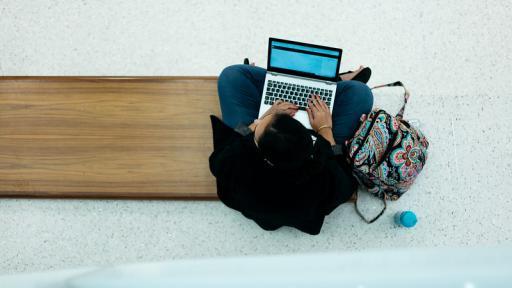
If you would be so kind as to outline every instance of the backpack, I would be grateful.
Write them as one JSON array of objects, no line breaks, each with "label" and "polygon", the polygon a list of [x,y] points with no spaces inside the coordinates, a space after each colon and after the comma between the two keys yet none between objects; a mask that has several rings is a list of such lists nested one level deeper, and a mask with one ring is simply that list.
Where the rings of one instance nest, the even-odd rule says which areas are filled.
[{"label": "backpack", "polygon": [[404,104],[395,117],[381,109],[375,108],[366,116],[361,117],[361,124],[352,139],[347,142],[347,159],[351,166],[353,175],[362,186],[366,187],[371,194],[382,199],[384,203],[384,207],[378,215],[371,220],[366,219],[359,210],[357,206],[357,197],[355,203],[356,212],[368,223],[372,223],[382,215],[386,208],[386,200],[398,200],[411,186],[423,168],[427,159],[428,140],[419,129],[409,124],[403,117],[404,112],[409,96],[409,92],[401,82],[397,82],[373,87],[372,90],[377,88],[395,86],[402,86],[404,90]]}]

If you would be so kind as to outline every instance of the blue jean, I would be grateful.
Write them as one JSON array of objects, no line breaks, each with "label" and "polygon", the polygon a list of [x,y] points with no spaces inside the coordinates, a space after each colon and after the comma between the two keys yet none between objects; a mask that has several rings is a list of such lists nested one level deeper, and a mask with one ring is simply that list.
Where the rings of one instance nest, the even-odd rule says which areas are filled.
[{"label": "blue jean", "polygon": [[[252,121],[258,117],[260,104],[263,91],[266,70],[260,67],[239,64],[226,67],[219,76],[218,81],[218,91],[222,116],[223,121],[229,126],[234,128],[239,124],[249,125]],[[353,136],[359,125],[359,120],[362,114],[368,114],[372,108],[373,102],[373,95],[368,86],[361,82],[355,81],[339,81],[337,85],[336,95],[332,112],[333,128],[333,133],[336,143],[342,144]]]}]

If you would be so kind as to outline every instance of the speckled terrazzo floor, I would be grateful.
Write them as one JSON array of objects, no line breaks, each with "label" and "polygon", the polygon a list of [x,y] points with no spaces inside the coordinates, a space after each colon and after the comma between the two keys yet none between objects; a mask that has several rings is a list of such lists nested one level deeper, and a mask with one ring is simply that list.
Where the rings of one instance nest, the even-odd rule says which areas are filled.
[{"label": "speckled terrazzo floor", "polygon": [[[328,216],[320,236],[310,236],[289,228],[267,233],[237,212],[223,206],[220,202],[0,199],[0,274],[39,271],[130,262],[181,258],[259,254],[277,254],[314,251],[351,250],[385,247],[482,246],[510,245],[512,241],[512,159],[511,140],[512,102],[510,72],[512,65],[512,22],[509,15],[512,5],[510,1],[361,1],[264,1],[108,1],[0,1],[0,75],[215,75],[226,65],[240,62],[246,55],[260,64],[266,63],[267,38],[271,36],[340,47],[344,49],[343,69],[351,69],[360,64],[371,66],[374,72],[370,86],[400,79],[410,88],[412,96],[405,117],[421,120],[421,125],[431,142],[430,158],[425,170],[411,191],[399,201],[391,204],[387,215],[372,225],[363,224],[349,204],[343,205]],[[397,229],[391,223],[391,213],[401,209],[413,209],[421,219],[414,230]],[[376,104],[390,110],[397,109],[399,94],[389,90],[376,92]],[[364,197],[368,210],[378,207],[378,201]]]}]

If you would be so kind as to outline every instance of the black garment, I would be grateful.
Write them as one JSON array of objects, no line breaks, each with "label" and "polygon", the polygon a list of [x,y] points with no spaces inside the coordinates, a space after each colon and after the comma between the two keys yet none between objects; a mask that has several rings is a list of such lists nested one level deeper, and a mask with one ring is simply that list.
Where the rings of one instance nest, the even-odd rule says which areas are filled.
[{"label": "black garment", "polygon": [[349,200],[357,187],[357,183],[350,173],[350,169],[341,158],[334,155],[330,143],[321,136],[315,141],[313,157],[320,160],[321,168],[319,172],[297,184],[289,180],[275,169],[268,165],[260,155],[254,142],[254,133],[243,135],[226,125],[218,118],[212,115],[211,118],[213,133],[214,150],[209,159],[210,170],[217,180],[217,192],[220,199],[225,205],[240,212],[248,218],[253,220],[262,228],[266,230],[275,230],[283,226],[291,226],[309,234],[315,235],[320,232],[325,217],[341,204]]}]

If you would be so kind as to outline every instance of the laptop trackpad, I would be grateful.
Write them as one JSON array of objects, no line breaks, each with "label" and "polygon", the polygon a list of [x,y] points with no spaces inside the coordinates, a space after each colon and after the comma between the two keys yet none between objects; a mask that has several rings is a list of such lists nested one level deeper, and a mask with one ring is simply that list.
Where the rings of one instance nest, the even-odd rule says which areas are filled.
[{"label": "laptop trackpad", "polygon": [[308,129],[312,129],[311,125],[310,124],[308,115],[306,111],[300,110],[295,114],[294,118],[300,122]]}]

